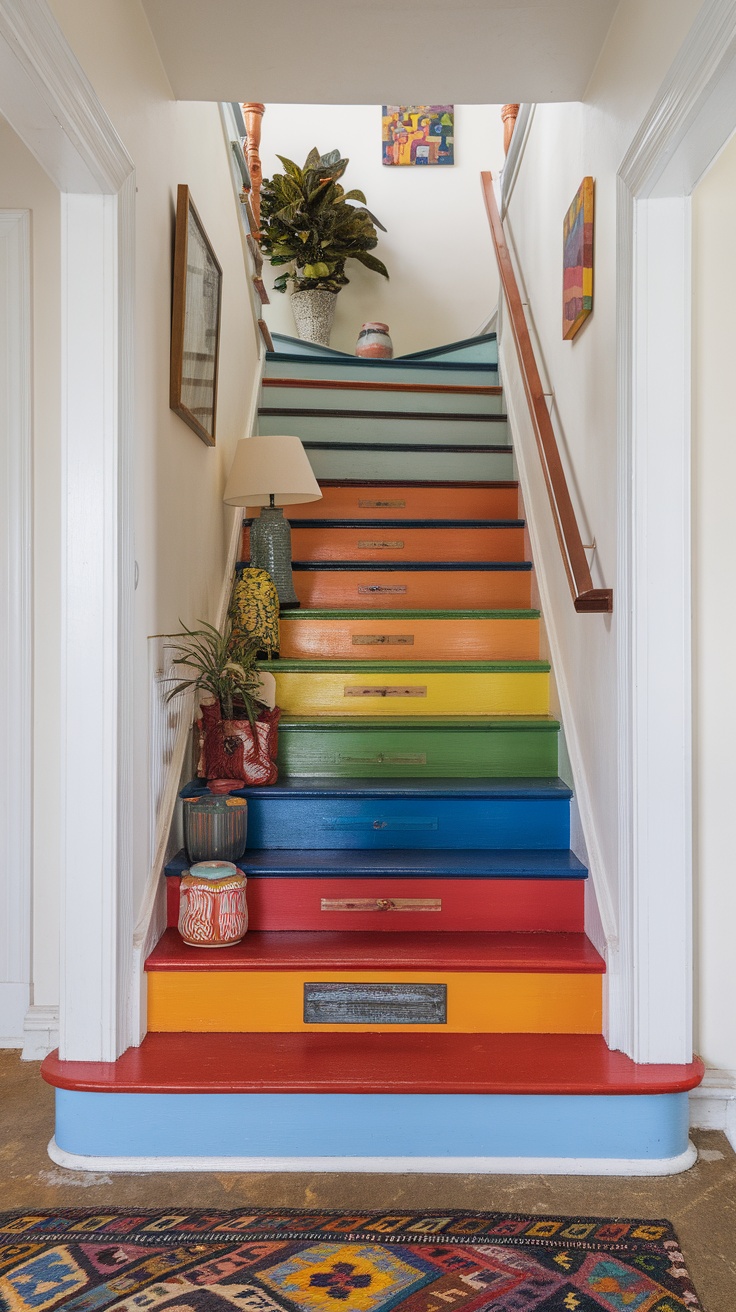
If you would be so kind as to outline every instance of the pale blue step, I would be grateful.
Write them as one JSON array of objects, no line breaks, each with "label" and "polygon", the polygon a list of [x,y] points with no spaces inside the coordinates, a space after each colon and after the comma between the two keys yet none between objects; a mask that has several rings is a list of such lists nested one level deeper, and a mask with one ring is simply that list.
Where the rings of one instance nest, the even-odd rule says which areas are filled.
[{"label": "pale blue step", "polygon": [[[410,361],[451,361],[465,363],[498,364],[497,335],[493,332],[393,357],[395,362]],[[272,333],[275,350],[274,354],[298,354],[312,359],[327,358],[351,358],[352,353],[342,352],[280,333]]]},{"label": "pale blue step", "polygon": [[[397,393],[391,390],[322,389],[311,387],[267,387],[262,390],[261,405],[270,408],[288,408],[307,409],[314,407],[333,410],[392,411],[397,410],[426,413],[451,411],[458,414],[501,413],[504,409],[503,395],[420,392]],[[304,379],[309,376],[302,370]]]},{"label": "pale blue step", "polygon": [[[286,414],[266,414],[262,406],[258,416],[258,433],[262,435],[292,433],[303,440],[346,441],[368,443],[459,445],[510,445],[509,427],[505,417],[500,416],[492,422],[465,417],[438,418],[434,415],[417,419],[358,416],[300,414],[290,407]],[[276,407],[267,406],[266,411]]]},{"label": "pale blue step", "polygon": [[266,356],[265,376],[276,378],[298,378],[306,376],[328,380],[358,380],[415,383],[439,385],[499,385],[499,374],[497,366],[478,362],[472,363],[426,360],[396,360],[392,361],[362,360],[355,357],[338,355],[308,357],[298,353],[270,354]]},{"label": "pale blue step", "polygon": [[501,1171],[611,1173],[631,1174],[662,1173],[690,1166],[695,1154],[688,1150],[688,1093],[627,1095],[371,1093],[106,1093],[56,1089],[56,1132],[50,1155],[63,1165],[85,1169],[221,1169]]},{"label": "pale blue step", "polygon": [[400,358],[407,360],[460,361],[470,363],[484,362],[498,364],[498,355],[496,333],[491,333],[408,354]]},{"label": "pale blue step", "polygon": [[393,483],[417,480],[468,482],[483,482],[512,481],[517,477],[512,451],[471,453],[448,450],[392,450],[345,445],[343,449],[305,442],[310,463],[317,479],[358,480],[370,481],[379,479]]},{"label": "pale blue step", "polygon": [[274,355],[283,353],[296,354],[310,358],[326,358],[337,357],[348,358],[344,352],[340,352],[331,348],[284,334],[273,332],[272,337],[275,349]]}]

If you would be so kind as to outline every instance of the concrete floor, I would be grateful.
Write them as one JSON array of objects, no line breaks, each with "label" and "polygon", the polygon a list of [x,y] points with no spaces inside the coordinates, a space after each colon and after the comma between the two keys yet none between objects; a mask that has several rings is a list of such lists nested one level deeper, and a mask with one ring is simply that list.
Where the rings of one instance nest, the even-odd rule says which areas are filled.
[{"label": "concrete floor", "polygon": [[414,1176],[322,1174],[214,1174],[108,1175],[71,1172],[58,1167],[48,1159],[45,1148],[53,1132],[53,1091],[40,1079],[38,1063],[21,1063],[17,1052],[0,1051],[0,1177],[2,1209],[72,1206],[222,1207],[271,1206],[353,1208],[466,1208],[520,1212],[669,1218],[677,1229],[688,1267],[706,1312],[736,1312],[736,1158],[724,1135],[713,1131],[692,1133],[701,1155],[697,1164],[685,1174],[655,1179],[430,1175]]}]

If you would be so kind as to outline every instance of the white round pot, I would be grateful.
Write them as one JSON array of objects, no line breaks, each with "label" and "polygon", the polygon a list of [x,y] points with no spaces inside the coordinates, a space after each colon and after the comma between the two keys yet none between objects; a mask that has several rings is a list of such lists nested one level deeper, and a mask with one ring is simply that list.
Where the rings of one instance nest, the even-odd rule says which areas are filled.
[{"label": "white round pot", "polygon": [[294,292],[291,297],[291,301],[298,337],[303,340],[329,347],[330,335],[334,319],[337,293],[317,289]]}]

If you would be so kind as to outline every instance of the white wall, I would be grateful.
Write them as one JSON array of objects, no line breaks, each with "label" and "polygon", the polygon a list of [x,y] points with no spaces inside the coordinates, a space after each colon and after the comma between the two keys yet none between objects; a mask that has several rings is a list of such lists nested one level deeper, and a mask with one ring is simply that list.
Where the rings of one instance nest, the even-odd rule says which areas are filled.
[{"label": "white wall", "polygon": [[[314,145],[323,153],[338,148],[351,160],[344,179],[346,189],[357,187],[365,193],[369,207],[386,227],[375,252],[389,268],[390,282],[350,260],[345,270],[351,283],[339,293],[331,347],[353,354],[361,323],[374,320],[388,323],[397,356],[472,336],[490,315],[498,299],[498,281],[480,189],[479,172],[489,168],[495,173],[503,161],[503,133],[499,105],[455,105],[455,165],[450,167],[385,167],[381,160],[381,105],[268,105],[263,120],[261,153],[265,178],[282,169],[276,154],[291,158],[301,165]],[[264,315],[272,330],[296,336],[287,295],[274,293]],[[273,278],[267,264],[265,278],[270,289]]]},{"label": "white wall", "polygon": [[733,842],[735,709],[731,693],[736,629],[732,600],[736,537],[732,492],[736,483],[736,416],[733,403],[733,364],[736,342],[733,307],[736,302],[736,253],[732,236],[736,228],[736,140],[732,140],[693,196],[693,379],[694,715],[696,973],[696,1028],[698,1049],[709,1066],[736,1071],[736,865]]},{"label": "white wall", "polygon": [[[139,901],[148,873],[148,636],[177,629],[180,622],[213,617],[222,583],[230,525],[236,512],[222,505],[222,492],[236,441],[245,434],[257,372],[259,346],[245,271],[229,162],[217,105],[175,103],[140,5],[109,0],[56,0],[52,7],[66,37],[135,163],[137,186],[136,293],[135,548],[140,580],[135,596],[134,849],[135,897]],[[59,199],[52,185],[7,126],[0,128],[0,205],[31,208],[33,215],[35,434],[35,710],[34,991],[36,1004],[53,1004],[58,998],[59,711],[58,656],[60,641],[59,586],[59,328],[60,324]],[[209,449],[168,406],[172,239],[177,186],[187,182],[224,271],[217,447]],[[85,788],[83,777],[70,785]]]},{"label": "white wall", "polygon": [[[592,569],[594,585],[614,588],[614,616],[578,616],[573,609],[537,462],[526,506],[535,511],[551,617],[557,631],[559,676],[569,687],[573,713],[567,726],[571,755],[576,755],[579,788],[584,782],[591,796],[588,841],[600,858],[599,875],[611,899],[614,934],[619,913],[618,900],[617,701],[616,697],[617,389],[616,286],[617,272],[616,175],[623,156],[698,11],[700,0],[622,0],[582,104],[536,106],[515,190],[511,196],[507,226],[518,257],[543,358],[555,395],[553,417],[559,435],[585,542],[598,542]],[[572,343],[562,340],[562,221],[584,175],[595,177],[594,311]],[[509,410],[523,415],[526,407],[519,388],[511,386],[508,397]]]},{"label": "white wall", "polygon": [[32,928],[33,1002],[37,1006],[52,1005],[58,1000],[58,919],[56,879],[60,814],[58,661],[59,623],[59,565],[60,507],[57,493],[60,480],[60,365],[58,343],[60,315],[60,197],[56,188],[5,120],[0,118],[0,208],[22,208],[31,210],[33,310],[33,382],[34,549],[33,558],[34,615],[34,811],[33,860],[35,873]]}]

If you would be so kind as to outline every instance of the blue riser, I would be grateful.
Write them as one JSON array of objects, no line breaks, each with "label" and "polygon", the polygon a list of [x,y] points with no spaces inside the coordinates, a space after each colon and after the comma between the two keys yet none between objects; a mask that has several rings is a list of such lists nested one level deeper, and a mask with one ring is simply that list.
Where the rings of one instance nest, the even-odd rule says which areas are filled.
[{"label": "blue riser", "polygon": [[489,481],[514,481],[516,474],[512,453],[476,453],[372,450],[367,449],[329,450],[308,447],[307,453],[316,478],[371,481],[377,479],[398,483],[417,479],[466,482]]},{"label": "blue riser", "polygon": [[501,1157],[656,1159],[679,1157],[688,1146],[688,1094],[588,1096],[541,1095],[303,1094],[186,1094],[92,1093],[56,1090],[56,1144],[65,1152],[87,1156],[138,1157],[368,1157],[438,1158]]},{"label": "blue riser", "polygon": [[265,376],[280,378],[305,377],[347,381],[354,380],[382,381],[442,385],[498,385],[498,367],[477,363],[463,366],[461,362],[443,362],[421,361],[401,363],[397,362],[361,361],[348,357],[315,358],[272,356],[267,358]]},{"label": "blue riser", "polygon": [[[504,398],[500,395],[455,394],[423,392],[399,393],[392,391],[359,391],[347,389],[326,390],[288,387],[265,387],[261,396],[261,406],[271,408],[303,408],[316,407],[332,410],[395,411],[402,410],[426,413],[451,411],[460,414],[494,414],[504,412]],[[304,378],[311,377],[311,368],[306,367],[300,376]],[[433,421],[433,427],[439,425],[441,421]],[[480,382],[478,386],[491,385]]]},{"label": "blue riser", "polygon": [[[260,435],[279,434],[286,431],[297,435],[304,442],[311,441],[406,444],[431,444],[455,446],[472,445],[511,446],[507,420],[482,421],[468,418],[441,420],[432,418],[403,419],[344,416],[337,414],[328,416],[291,414],[273,415],[258,413],[258,431]],[[273,408],[267,393],[262,404],[268,408]],[[410,402],[393,409],[411,409]],[[451,406],[438,407],[441,413],[447,412]]]},{"label": "blue riser", "polygon": [[253,848],[366,849],[465,849],[502,848],[519,849],[570,848],[568,800],[400,799],[363,799],[256,796],[250,791],[248,803],[248,845]]}]

